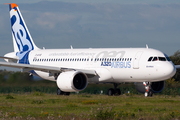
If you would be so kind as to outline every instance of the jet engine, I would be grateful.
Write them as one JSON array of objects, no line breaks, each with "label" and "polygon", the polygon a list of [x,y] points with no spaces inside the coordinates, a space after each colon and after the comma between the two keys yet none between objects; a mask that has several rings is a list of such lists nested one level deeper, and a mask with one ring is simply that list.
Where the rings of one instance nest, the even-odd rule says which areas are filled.
[{"label": "jet engine", "polygon": [[[162,91],[164,89],[165,85],[165,81],[160,81],[158,82],[151,82],[151,89],[153,93],[158,93]],[[143,82],[136,82],[135,85],[136,90],[141,93],[145,93],[146,92],[145,87],[143,84]]]},{"label": "jet engine", "polygon": [[86,87],[88,82],[87,81],[87,77],[84,73],[77,71],[66,71],[68,72],[64,72],[59,75],[57,79],[57,85],[60,89],[61,91],[68,92],[75,92],[84,90]]}]

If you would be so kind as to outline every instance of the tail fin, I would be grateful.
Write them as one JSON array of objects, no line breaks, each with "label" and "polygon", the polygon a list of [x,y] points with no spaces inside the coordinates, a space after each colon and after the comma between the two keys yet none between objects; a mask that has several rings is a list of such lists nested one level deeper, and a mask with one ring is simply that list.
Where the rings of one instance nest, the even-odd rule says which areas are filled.
[{"label": "tail fin", "polygon": [[34,43],[32,38],[25,23],[20,11],[17,4],[13,3],[10,3],[9,5],[10,11],[10,15],[12,31],[13,42],[14,48],[14,52],[25,52],[37,49],[39,49]]}]

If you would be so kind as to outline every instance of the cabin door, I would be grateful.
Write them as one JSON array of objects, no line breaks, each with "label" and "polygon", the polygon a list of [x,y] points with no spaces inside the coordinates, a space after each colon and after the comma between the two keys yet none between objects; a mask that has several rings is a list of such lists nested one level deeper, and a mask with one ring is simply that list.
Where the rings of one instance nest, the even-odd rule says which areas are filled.
[{"label": "cabin door", "polygon": [[133,67],[133,69],[139,69],[139,63],[141,56],[143,52],[142,51],[138,51],[140,52],[137,52],[134,58]]}]

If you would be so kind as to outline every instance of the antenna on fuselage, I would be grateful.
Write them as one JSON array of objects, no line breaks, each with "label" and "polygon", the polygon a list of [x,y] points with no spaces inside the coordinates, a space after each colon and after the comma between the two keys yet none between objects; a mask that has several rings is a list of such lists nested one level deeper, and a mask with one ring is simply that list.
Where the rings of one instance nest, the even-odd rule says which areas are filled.
[{"label": "antenna on fuselage", "polygon": [[72,44],[71,47],[70,45],[71,49],[73,49]]},{"label": "antenna on fuselage", "polygon": [[148,50],[148,45],[146,43],[146,47]]}]

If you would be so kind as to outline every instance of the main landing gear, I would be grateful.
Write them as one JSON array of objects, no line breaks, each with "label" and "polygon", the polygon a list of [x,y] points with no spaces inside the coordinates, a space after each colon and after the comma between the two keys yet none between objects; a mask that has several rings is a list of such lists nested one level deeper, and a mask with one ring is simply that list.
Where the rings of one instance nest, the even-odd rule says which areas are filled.
[{"label": "main landing gear", "polygon": [[65,95],[69,96],[70,94],[70,92],[66,92],[62,91],[58,88],[57,89],[57,95]]},{"label": "main landing gear", "polygon": [[114,83],[114,88],[115,89],[111,88],[108,90],[108,94],[109,96],[116,95],[121,95],[121,93],[120,89],[117,89],[117,86],[120,84]]},{"label": "main landing gear", "polygon": [[148,96],[152,97],[153,95],[153,91],[151,89],[151,83],[149,82],[143,82],[143,84],[145,87],[146,92],[145,93],[145,97],[149,97]]}]

